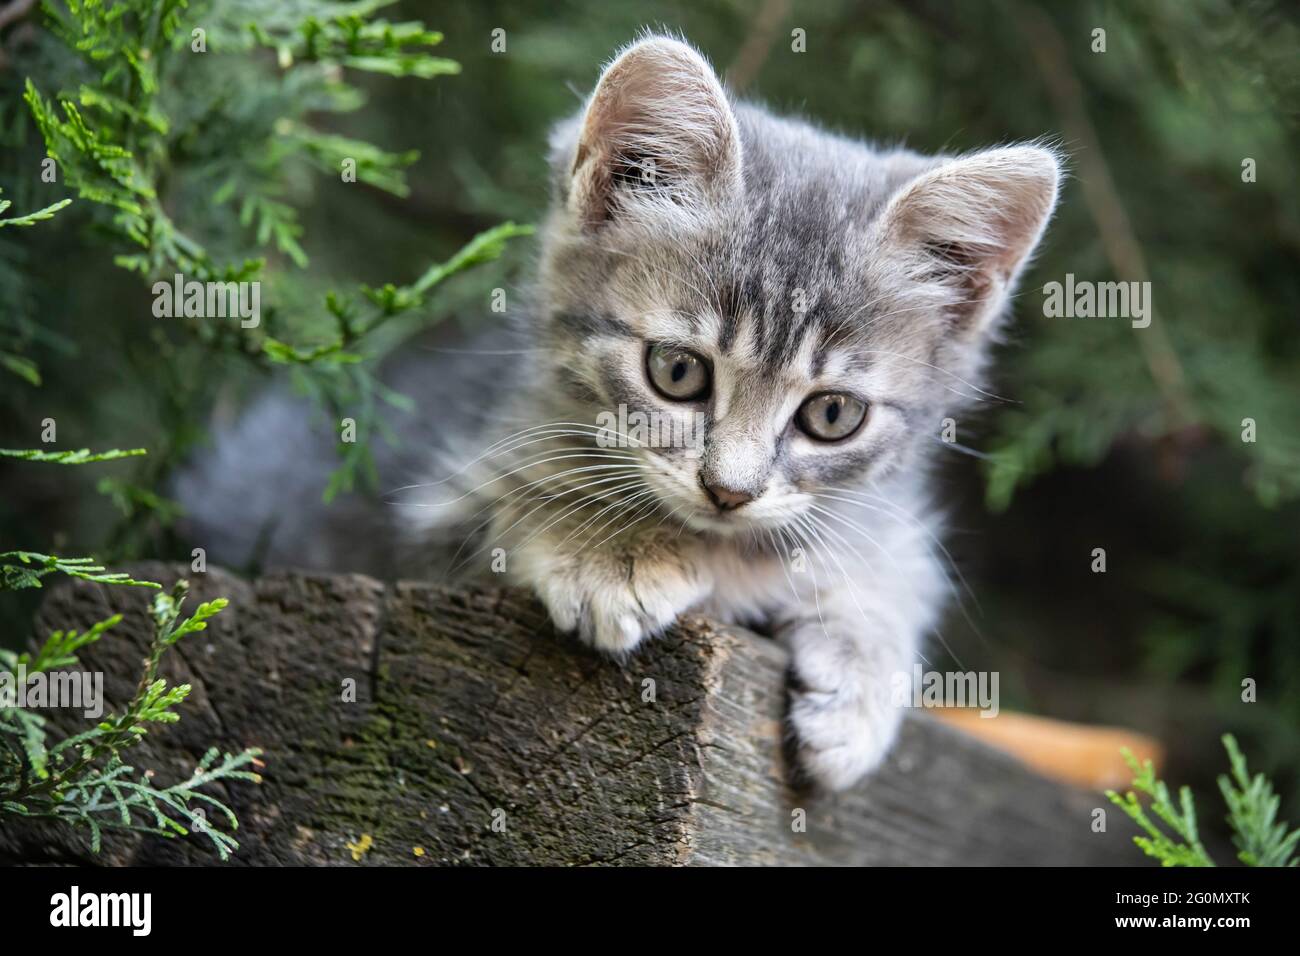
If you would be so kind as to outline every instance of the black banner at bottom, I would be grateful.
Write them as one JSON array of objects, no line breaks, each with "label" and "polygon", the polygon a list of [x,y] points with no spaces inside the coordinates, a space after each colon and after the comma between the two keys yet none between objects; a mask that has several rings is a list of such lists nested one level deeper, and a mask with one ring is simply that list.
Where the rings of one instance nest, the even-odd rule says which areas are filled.
[{"label": "black banner at bottom", "polygon": [[314,869],[137,869],[11,868],[2,875],[6,943],[17,944],[32,936],[87,942],[95,937],[133,943],[285,938],[304,942],[399,932],[421,938],[437,923],[442,938],[452,925],[496,945],[513,931],[531,942],[564,941],[580,922],[584,936],[604,930],[627,933],[630,921],[649,937],[680,933],[683,921],[724,924],[729,938],[746,931],[799,930],[801,920],[819,915],[815,925],[824,930],[831,911],[861,924],[854,931],[923,934],[941,942],[1001,928],[1077,938],[1200,934],[1229,942],[1237,933],[1276,932],[1289,925],[1300,885],[1297,870],[1034,869],[692,870],[375,869],[346,867]]}]

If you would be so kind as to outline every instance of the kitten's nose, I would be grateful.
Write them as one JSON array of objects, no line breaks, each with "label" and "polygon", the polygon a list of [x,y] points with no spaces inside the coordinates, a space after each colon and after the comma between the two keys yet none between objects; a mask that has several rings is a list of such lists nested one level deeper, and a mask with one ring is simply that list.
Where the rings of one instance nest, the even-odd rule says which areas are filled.
[{"label": "kitten's nose", "polygon": [[721,510],[732,510],[753,500],[755,496],[745,491],[730,489],[719,483],[708,483],[701,477],[701,483],[708,495]]}]

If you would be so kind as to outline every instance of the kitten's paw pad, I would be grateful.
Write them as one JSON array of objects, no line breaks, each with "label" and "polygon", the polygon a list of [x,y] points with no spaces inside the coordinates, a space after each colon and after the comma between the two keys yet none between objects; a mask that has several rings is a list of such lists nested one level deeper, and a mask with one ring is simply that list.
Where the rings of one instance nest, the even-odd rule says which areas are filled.
[{"label": "kitten's paw pad", "polygon": [[790,729],[794,737],[799,769],[815,783],[834,792],[849,788],[882,763],[896,738],[899,716],[892,711],[874,715],[859,697],[843,693],[803,690],[792,690],[789,717]]}]

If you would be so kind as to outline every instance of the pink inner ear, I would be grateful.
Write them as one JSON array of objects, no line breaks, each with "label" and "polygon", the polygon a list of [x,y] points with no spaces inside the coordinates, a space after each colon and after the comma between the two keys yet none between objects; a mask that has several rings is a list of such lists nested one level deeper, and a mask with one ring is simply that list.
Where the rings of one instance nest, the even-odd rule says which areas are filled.
[{"label": "pink inner ear", "polygon": [[885,213],[884,241],[909,263],[908,273],[914,281],[951,289],[949,313],[967,321],[987,310],[990,295],[1009,286],[1035,246],[1055,205],[1058,179],[1057,162],[1052,152],[1037,147],[1008,147],[954,160],[920,177],[891,202]]},{"label": "pink inner ear", "polygon": [[907,233],[923,241],[955,247],[971,267],[1010,275],[1032,251],[1055,204],[1059,176],[1054,155],[1039,147],[1013,147],[992,150],[964,159],[955,160],[919,178],[895,202],[893,211]]}]

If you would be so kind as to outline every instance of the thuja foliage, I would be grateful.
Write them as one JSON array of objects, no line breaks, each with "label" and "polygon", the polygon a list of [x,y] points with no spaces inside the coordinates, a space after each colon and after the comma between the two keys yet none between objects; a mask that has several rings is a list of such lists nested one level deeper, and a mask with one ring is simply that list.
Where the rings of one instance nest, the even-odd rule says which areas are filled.
[{"label": "thuja foliage", "polygon": [[[46,716],[27,708],[21,688],[34,676],[77,666],[79,651],[97,641],[122,621],[119,614],[100,621],[84,631],[55,630],[35,652],[20,653],[0,647],[0,817],[44,818],[88,829],[93,852],[99,852],[104,830],[136,830],[169,837],[197,832],[206,837],[223,860],[239,846],[230,834],[239,824],[229,806],[200,788],[218,781],[260,779],[249,767],[261,752],[251,748],[235,755],[210,748],[188,779],[162,788],[127,762],[128,751],[155,725],[179,721],[176,709],[192,690],[188,684],[171,687],[157,674],[164,654],[185,636],[200,631],[228,603],[224,598],[200,604],[188,618],[180,617],[189,582],[181,580],[167,593],[155,582],[137,580],[122,572],[110,572],[90,558],[69,558],[26,551],[0,552],[0,591],[43,587],[43,579],[55,573],[102,584],[159,589],[151,605],[153,633],[135,693],[126,707],[76,734],[51,741]],[[0,455],[38,461],[80,464],[140,455],[139,449],[92,454],[85,450],[63,453],[0,450]]]},{"label": "thuja foliage", "polygon": [[[32,360],[18,353],[17,349],[22,341],[22,336],[15,334],[16,329],[6,329],[11,325],[18,325],[13,319],[7,321],[0,317],[0,367],[32,385],[40,385],[39,369]],[[0,189],[0,230],[9,227],[28,227],[53,217],[56,212],[70,204],[72,199],[64,199],[32,212],[20,215],[5,216],[7,212],[13,205],[12,201],[3,198],[3,189]],[[4,297],[0,295],[0,310],[5,305]],[[4,279],[4,270],[0,267],[0,279]]]},{"label": "thuja foliage", "polygon": [[[158,593],[152,604],[154,633],[136,691],[128,705],[82,732],[53,742],[48,739],[46,718],[22,707],[0,706],[0,814],[49,819],[89,829],[92,850],[98,853],[105,830],[133,830],[169,837],[200,833],[224,860],[239,846],[231,834],[239,826],[236,816],[226,804],[202,788],[214,783],[234,780],[261,781],[251,768],[261,751],[249,748],[235,755],[210,748],[198,762],[189,778],[163,788],[127,762],[129,748],[149,732],[150,725],[174,723],[181,718],[175,709],[191,693],[189,683],[171,687],[157,673],[162,656],[184,636],[206,629],[206,622],[226,606],[224,598],[200,604],[188,618],[180,618],[188,582],[179,581],[170,593]],[[35,654],[0,650],[0,666],[10,681],[77,664],[76,651],[98,640],[122,619],[116,614],[83,632],[55,630]]]},{"label": "thuja foliage", "polygon": [[[1157,777],[1152,760],[1140,762],[1126,748],[1123,755],[1134,773],[1133,789],[1122,795],[1110,790],[1105,794],[1143,830],[1145,835],[1134,836],[1134,842],[1147,854],[1166,866],[1208,867],[1216,865],[1201,842],[1194,800],[1189,787],[1180,787],[1176,802],[1167,785]],[[1230,760],[1230,773],[1218,776],[1218,786],[1228,810],[1226,819],[1241,862],[1252,867],[1296,867],[1295,851],[1300,839],[1300,828],[1288,833],[1287,824],[1277,819],[1281,802],[1270,781],[1261,772],[1251,776],[1235,738],[1229,734],[1221,738]],[[1139,793],[1150,800],[1145,807]]]},{"label": "thuja foliage", "polygon": [[[76,193],[117,266],[138,274],[145,289],[179,274],[187,281],[261,282],[261,320],[252,328],[223,317],[176,316],[166,333],[204,346],[213,359],[174,376],[167,396],[178,422],[200,420],[231,359],[266,372],[288,366],[297,387],[315,397],[330,421],[353,420],[358,441],[339,442],[340,464],[324,494],[329,498],[373,474],[370,440],[385,431],[381,410],[410,411],[406,399],[381,386],[372,369],[396,339],[375,334],[401,317],[427,313],[428,298],[447,277],[498,256],[509,239],[531,230],[508,223],[487,230],[448,260],[428,266],[414,281],[336,288],[293,274],[309,266],[309,252],[300,210],[313,198],[313,180],[356,182],[401,198],[410,192],[404,174],[419,152],[386,149],[328,128],[330,117],[358,111],[367,98],[356,78],[368,74],[421,80],[458,73],[459,65],[432,52],[443,37],[418,22],[393,22],[378,15],[393,0],[113,0],[46,0],[33,68],[21,86],[28,117],[13,117],[9,137],[22,140],[26,121],[36,130],[54,183]],[[129,518],[166,524],[176,511],[161,495],[169,471],[194,447],[196,431],[178,424],[154,461],[111,490]],[[40,381],[39,363],[22,348],[36,340],[29,308],[17,301],[0,343],[6,366],[35,385]],[[138,298],[141,321],[149,319],[150,298]]]},{"label": "thuja foliage", "polygon": [[[3,199],[0,195],[0,228],[31,226],[38,222],[50,219],[58,211],[71,203],[71,199],[65,199],[50,205],[42,209],[23,215],[4,217],[4,215],[13,204],[11,201]],[[0,189],[1,195],[4,189]]]},{"label": "thuja foliage", "polygon": [[[226,804],[200,788],[218,781],[260,779],[249,767],[261,752],[251,748],[234,755],[211,748],[200,760],[190,778],[163,788],[125,761],[130,748],[148,733],[149,725],[174,723],[180,718],[175,709],[190,694],[190,684],[171,687],[157,674],[163,655],[186,635],[200,631],[228,603],[224,598],[201,604],[188,618],[180,619],[188,583],[182,579],[166,594],[157,582],[138,580],[123,572],[113,572],[90,557],[68,557],[23,550],[0,552],[0,592],[43,588],[46,577],[60,575],[105,585],[139,587],[160,590],[152,602],[153,636],[134,695],[125,707],[81,732],[55,740],[50,739],[47,717],[27,707],[23,690],[32,677],[78,666],[77,652],[100,639],[121,621],[121,614],[99,621],[83,632],[56,629],[35,652],[20,653],[0,646],[0,816],[46,819],[88,829],[93,853],[100,851],[104,830],[134,830],[170,837],[198,832],[207,838],[223,860],[239,846],[229,832],[238,828],[238,819]],[[0,449],[0,457],[41,464],[86,465],[145,456],[145,448],[96,452],[84,448],[69,450]],[[67,200],[18,219],[0,221],[0,225],[29,225],[52,217]]]},{"label": "thuja foliage", "polygon": [[47,451],[22,449],[0,449],[0,456],[14,458],[27,461],[50,462],[62,464],[82,464],[117,460],[145,455],[146,449],[114,450],[94,454],[88,449]]}]

